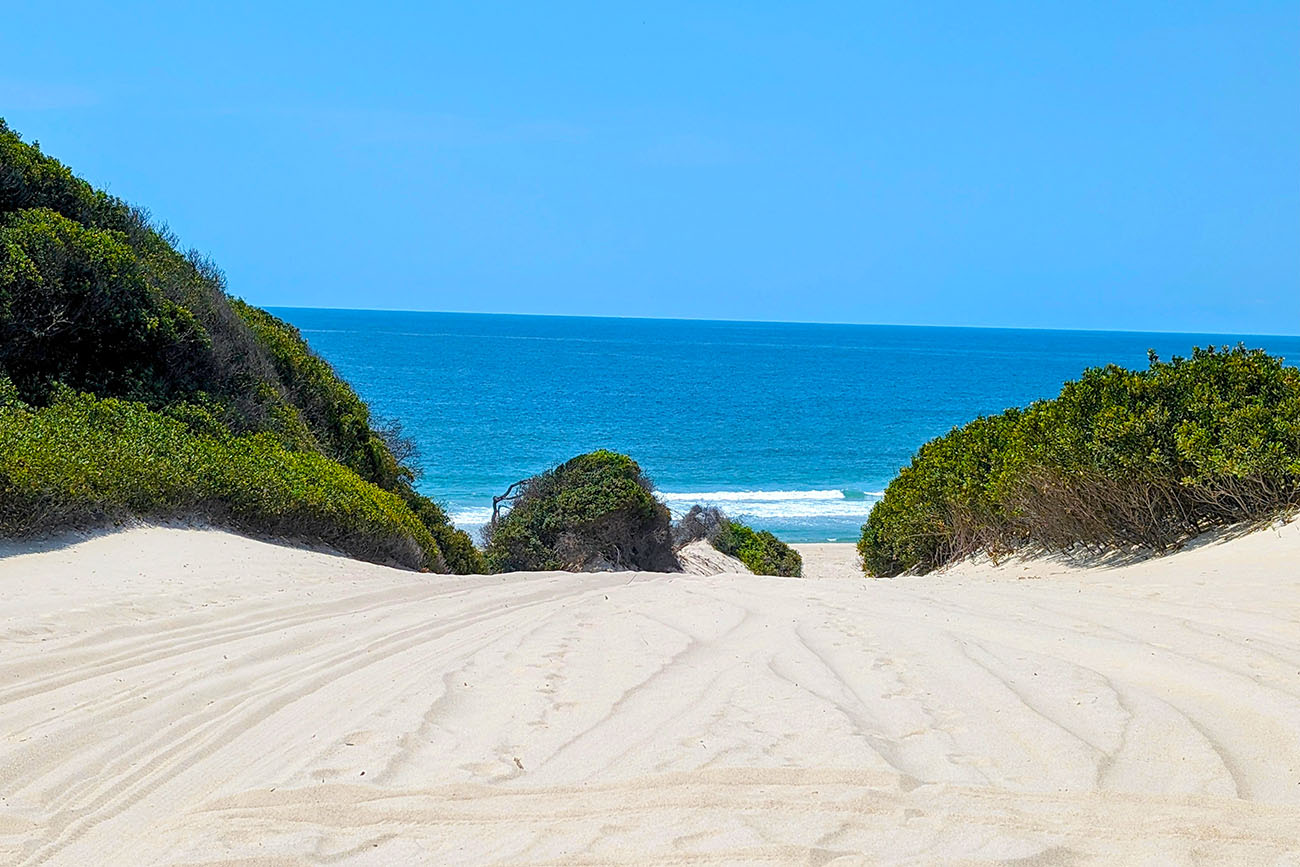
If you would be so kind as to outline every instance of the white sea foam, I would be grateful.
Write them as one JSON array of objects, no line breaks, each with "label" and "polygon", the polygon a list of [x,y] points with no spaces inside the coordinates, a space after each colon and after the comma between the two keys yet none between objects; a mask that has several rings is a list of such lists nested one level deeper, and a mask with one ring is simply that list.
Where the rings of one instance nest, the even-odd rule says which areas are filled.
[{"label": "white sea foam", "polygon": [[[743,502],[727,504],[724,511],[733,518],[781,519],[848,518],[857,518],[866,519],[875,501],[853,500],[842,500],[837,502],[817,502],[803,501],[799,503]],[[670,511],[680,515],[689,509],[689,505],[679,508],[669,504]]]},{"label": "white sea foam", "polygon": [[492,507],[468,507],[451,513],[449,517],[454,525],[462,528],[479,526],[487,524],[492,518]]},{"label": "white sea foam", "polygon": [[[812,489],[808,490],[759,490],[747,491],[655,492],[657,496],[676,517],[683,514],[695,505],[716,505],[735,518],[810,520],[844,518],[865,519],[883,492],[833,489]],[[467,529],[482,527],[491,519],[492,509],[487,506],[467,506],[452,512],[450,518],[456,526]]]},{"label": "white sea foam", "polygon": [[833,489],[805,490],[708,491],[704,492],[660,492],[658,496],[674,514],[682,514],[695,504],[718,506],[730,515],[740,518],[777,519],[866,518],[881,492],[864,492]]},{"label": "white sea foam", "polygon": [[845,491],[836,489],[825,490],[723,491],[701,492],[658,492],[658,496],[665,501],[689,501],[703,503],[773,501],[847,499]]}]

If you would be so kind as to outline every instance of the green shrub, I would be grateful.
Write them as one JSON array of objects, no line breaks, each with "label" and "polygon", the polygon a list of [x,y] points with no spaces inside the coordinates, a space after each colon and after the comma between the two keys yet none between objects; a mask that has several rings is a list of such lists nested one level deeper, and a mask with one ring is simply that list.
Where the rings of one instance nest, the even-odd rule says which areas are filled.
[{"label": "green shrub", "polygon": [[0,368],[0,410],[13,406],[18,406],[22,404],[20,395],[17,389],[13,384],[10,378]]},{"label": "green shrub", "polygon": [[38,146],[26,144],[0,118],[0,213],[32,208],[48,208],[88,227],[124,230],[130,221],[130,209],[119,200],[93,188],[90,184],[76,177],[67,167],[42,153]]},{"label": "green shrub", "polygon": [[267,312],[233,299],[232,307],[252,330],[260,345],[266,349],[281,383],[293,405],[299,408],[305,421],[316,437],[322,451],[367,478],[390,487],[400,480],[410,481],[410,472],[393,460],[382,440],[370,427],[369,411],[352,388],[338,377],[328,363],[313,353],[302,339],[297,329]]},{"label": "green shrub", "polygon": [[62,391],[50,405],[36,409],[13,402],[0,405],[0,486],[7,494],[0,502],[0,533],[19,534],[54,525],[73,526],[132,516],[160,518],[202,518],[254,532],[327,543],[355,557],[441,571],[447,567],[434,537],[399,496],[381,489],[320,454],[287,450],[272,434],[208,436],[194,433],[186,423],[151,411],[143,404]]},{"label": "green shrub", "polygon": [[144,277],[136,257],[120,233],[90,229],[47,209],[31,209],[0,216],[0,362],[25,398],[40,403],[55,384],[159,402],[205,387],[211,376],[207,333],[189,312],[160,294]]},{"label": "green shrub", "polygon": [[653,495],[653,488],[637,463],[627,456],[602,450],[573,458],[562,465],[517,484],[509,511],[486,528],[485,560],[491,571],[626,569],[653,571],[676,571],[680,569],[671,545],[669,512]]},{"label": "green shrub", "polygon": [[800,554],[766,530],[756,531],[744,524],[727,518],[712,543],[717,550],[741,560],[753,574],[800,577],[802,569],[802,559]]},{"label": "green shrub", "polygon": [[1191,357],[1162,362],[1152,355],[1148,370],[1131,371],[1115,366],[1087,370],[1078,381],[1067,383],[1057,398],[973,422],[925,444],[889,487],[866,521],[859,544],[866,571],[880,576],[926,570],[980,551],[995,553],[1031,546],[1057,551],[1079,546],[1102,550],[1135,545],[1162,551],[1207,528],[1240,521],[1259,520],[1300,504],[1300,371],[1261,351],[1240,347],[1195,349]]},{"label": "green shrub", "polygon": [[[27,144],[0,121],[0,408],[29,404],[27,414],[11,414],[7,423],[39,425],[45,409],[59,417],[71,407],[68,390],[132,402],[149,422],[128,428],[132,436],[152,436],[169,429],[192,449],[204,442],[203,454],[215,454],[213,443],[238,443],[249,450],[245,459],[232,452],[230,473],[265,469],[268,501],[251,499],[257,487],[223,482],[214,464],[194,488],[156,486],[192,468],[184,455],[156,451],[149,442],[100,430],[96,440],[106,451],[98,456],[104,467],[39,460],[54,476],[27,475],[6,451],[0,457],[16,476],[1,479],[6,532],[58,529],[61,522],[138,512],[179,517],[187,507],[253,532],[325,537],[349,552],[407,550],[403,556],[381,554],[400,562],[470,572],[486,568],[467,535],[453,528],[441,508],[413,490],[414,472],[393,454],[356,393],[307,347],[297,330],[266,313],[227,296],[221,270],[196,251],[179,252],[177,239],[142,212],[92,187],[34,145]],[[92,481],[117,468],[133,467],[148,454],[155,477],[113,476],[114,483],[101,491]],[[20,502],[43,516],[40,522],[17,514]],[[52,499],[38,496],[47,481],[58,489]],[[26,442],[11,429],[4,449]],[[300,477],[308,467],[317,475],[310,485]],[[362,482],[387,493],[378,501]],[[27,458],[39,457],[39,449],[27,443]],[[361,512],[351,517],[342,508],[349,503]],[[85,484],[74,483],[77,469],[86,474]],[[400,544],[391,538],[393,532],[408,534]],[[375,505],[398,501],[397,511]]]},{"label": "green shrub", "polygon": [[673,544],[678,549],[697,540],[705,540],[718,551],[741,560],[753,574],[799,577],[802,571],[802,559],[799,553],[767,531],[756,531],[744,524],[730,518],[718,507],[694,505],[672,527]]}]

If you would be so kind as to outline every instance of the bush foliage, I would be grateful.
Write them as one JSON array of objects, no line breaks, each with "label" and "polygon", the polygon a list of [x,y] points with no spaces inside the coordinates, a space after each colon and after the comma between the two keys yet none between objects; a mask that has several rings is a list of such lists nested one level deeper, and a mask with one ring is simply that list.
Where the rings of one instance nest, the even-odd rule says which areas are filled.
[{"label": "bush foliage", "polygon": [[717,550],[741,560],[754,574],[793,577],[800,577],[802,570],[802,559],[800,554],[766,530],[756,531],[744,524],[728,519],[713,544]]},{"label": "bush foliage", "polygon": [[201,518],[255,533],[311,538],[367,559],[438,570],[447,568],[436,540],[398,495],[381,489],[319,453],[289,450],[274,434],[197,434],[185,422],[151,411],[141,403],[68,392],[41,409],[10,402],[0,409],[0,531],[18,534],[60,525],[76,525],[133,516],[164,518]]},{"label": "bush foliage", "polygon": [[887,489],[865,523],[859,545],[866,571],[880,576],[927,570],[976,552],[1000,553],[1031,545],[1058,551],[1080,546],[1101,550],[1135,545],[1162,551],[1205,529],[1238,521],[1262,519],[1300,504],[1300,371],[1261,351],[1237,347],[1195,349],[1191,357],[1162,362],[1152,354],[1148,370],[1132,371],[1115,366],[1087,370],[1078,381],[1067,383],[1057,398],[976,420],[926,444]]},{"label": "bush foliage", "polygon": [[668,509],[653,496],[653,487],[636,462],[624,455],[602,450],[575,457],[557,467],[519,483],[508,512],[492,521],[485,530],[485,560],[492,571],[631,569],[649,571],[678,571],[680,567],[673,552]]},{"label": "bush foliage", "polygon": [[[361,399],[305,344],[297,330],[267,313],[227,296],[222,272],[197,252],[182,253],[167,228],[152,225],[148,215],[92,187],[34,145],[26,144],[0,120],[0,400],[6,408],[0,489],[7,497],[0,530],[52,530],[62,522],[128,513],[179,516],[190,510],[253,532],[326,540],[352,554],[388,559],[415,567],[481,572],[484,562],[466,535],[452,527],[442,509],[413,490],[414,472],[395,457]],[[56,420],[99,444],[102,452],[71,451],[81,463],[54,452]],[[182,469],[203,470],[193,482],[168,486],[161,479],[179,480]],[[22,425],[47,432],[43,440],[21,435]],[[16,503],[25,503],[41,521],[17,513]],[[101,426],[126,420],[121,432]]]},{"label": "bush foliage", "polygon": [[802,559],[799,553],[767,531],[756,531],[744,524],[729,518],[718,508],[695,505],[673,527],[674,544],[678,547],[700,539],[707,540],[716,550],[741,560],[753,574],[799,577],[802,571]]}]

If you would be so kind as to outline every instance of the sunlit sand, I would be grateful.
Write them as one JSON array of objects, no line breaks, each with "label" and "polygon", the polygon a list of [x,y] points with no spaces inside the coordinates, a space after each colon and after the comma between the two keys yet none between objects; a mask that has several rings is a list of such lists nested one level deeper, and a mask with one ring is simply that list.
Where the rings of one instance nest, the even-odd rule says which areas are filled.
[{"label": "sunlit sand", "polygon": [[872,581],[855,572],[852,546],[803,546],[809,578],[629,573],[444,576],[411,573],[202,529],[137,528],[0,559],[0,862],[51,863],[801,863],[1030,859],[1023,863],[1282,863],[1300,849],[1300,523],[1133,565],[1085,568],[1041,560],[965,566],[929,576]]}]

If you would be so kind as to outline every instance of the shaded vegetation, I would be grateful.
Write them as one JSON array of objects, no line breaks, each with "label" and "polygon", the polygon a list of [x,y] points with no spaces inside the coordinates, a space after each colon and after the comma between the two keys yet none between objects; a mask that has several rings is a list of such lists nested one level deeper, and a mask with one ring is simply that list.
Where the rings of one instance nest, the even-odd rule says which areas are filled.
[{"label": "shaded vegetation", "polygon": [[572,571],[619,569],[654,571],[678,571],[680,567],[672,548],[669,511],[654,497],[651,483],[633,459],[605,449],[573,458],[557,467],[513,486],[509,511],[495,517],[485,530],[485,558],[491,571],[567,570]]},{"label": "shaded vegetation", "polygon": [[879,575],[928,570],[976,552],[1000,553],[1028,546],[1058,551],[1085,546],[1099,551],[1134,546],[1164,550],[1205,529],[1240,521],[1261,520],[1300,504],[1300,371],[1261,351],[1238,347],[1196,349],[1191,357],[1162,362],[1152,353],[1148,370],[1130,371],[1114,365],[1087,370],[1078,381],[1067,383],[1058,397],[974,421],[926,444],[888,488],[864,525],[859,547],[866,571]]},{"label": "shaded vegetation", "polygon": [[[228,296],[222,272],[196,251],[182,253],[167,228],[153,226],[148,215],[92,187],[34,146],[24,143],[0,121],[0,375],[4,439],[0,441],[0,533],[34,531],[129,514],[169,517],[200,515],[252,532],[325,540],[348,553],[418,568],[481,572],[484,563],[467,536],[452,528],[441,508],[413,490],[414,472],[389,447],[404,444],[391,428],[375,430],[367,407],[289,324]],[[97,446],[89,452],[56,431],[57,422]],[[45,433],[38,439],[23,433],[24,428]]]},{"label": "shaded vegetation", "polygon": [[678,549],[695,541],[703,540],[712,545],[729,520],[722,510],[714,506],[702,506],[697,504],[693,506],[672,525],[673,546]]},{"label": "shaded vegetation", "polygon": [[674,542],[678,547],[700,539],[706,540],[718,551],[738,559],[754,574],[799,577],[802,571],[802,559],[799,553],[768,531],[756,531],[744,524],[729,518],[718,508],[695,505],[673,527]]}]

